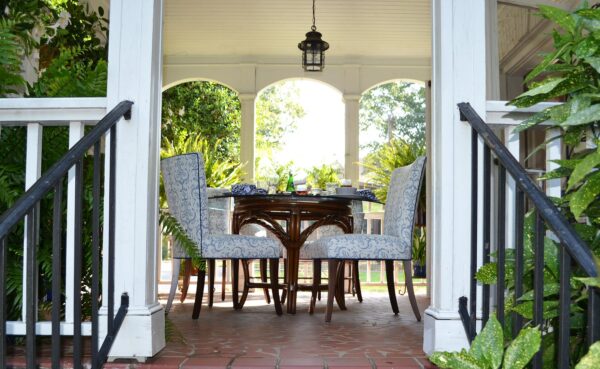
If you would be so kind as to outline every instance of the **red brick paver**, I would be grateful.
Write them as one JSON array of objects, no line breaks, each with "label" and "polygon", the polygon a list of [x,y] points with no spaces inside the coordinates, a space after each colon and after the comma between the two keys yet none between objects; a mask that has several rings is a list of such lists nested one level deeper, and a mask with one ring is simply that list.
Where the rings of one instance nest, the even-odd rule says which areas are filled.
[{"label": "red brick paver", "polygon": [[[399,296],[400,315],[396,316],[391,312],[387,293],[363,293],[364,300],[362,304],[348,294],[346,299],[347,311],[335,309],[331,324],[324,323],[324,309],[326,293],[317,305],[315,315],[307,314],[309,293],[299,294],[297,315],[276,316],[272,305],[267,305],[262,298],[262,291],[258,291],[249,297],[245,307],[240,311],[232,310],[230,299],[217,303],[210,309],[204,304],[198,320],[191,320],[194,295],[190,293],[185,303],[174,302],[171,312],[167,317],[167,346],[155,356],[144,363],[124,362],[107,363],[106,369],[142,368],[147,369],[168,369],[172,368],[201,369],[221,368],[238,369],[276,368],[282,369],[338,368],[425,369],[436,368],[426,359],[422,349],[423,324],[415,319],[406,296]],[[14,368],[22,367],[23,362],[16,348],[8,361]],[[423,296],[417,297],[422,312],[429,301]],[[39,352],[47,358],[50,352],[41,346]],[[64,368],[71,368],[70,360],[64,360]],[[40,359],[45,365],[48,359]]]}]

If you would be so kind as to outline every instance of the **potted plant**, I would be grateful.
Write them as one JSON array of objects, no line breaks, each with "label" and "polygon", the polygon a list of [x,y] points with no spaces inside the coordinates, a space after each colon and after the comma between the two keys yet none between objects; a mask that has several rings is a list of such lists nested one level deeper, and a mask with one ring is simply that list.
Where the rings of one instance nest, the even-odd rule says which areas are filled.
[{"label": "potted plant", "polygon": [[413,262],[413,277],[418,278],[426,278],[426,230],[425,226],[416,226],[413,236],[413,244],[412,248]]}]

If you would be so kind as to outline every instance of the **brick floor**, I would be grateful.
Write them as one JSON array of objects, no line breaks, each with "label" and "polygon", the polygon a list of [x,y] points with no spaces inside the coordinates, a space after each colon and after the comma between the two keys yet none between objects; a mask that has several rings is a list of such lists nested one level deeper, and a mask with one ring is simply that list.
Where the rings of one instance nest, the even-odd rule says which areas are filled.
[{"label": "brick floor", "polygon": [[[174,302],[173,307],[167,318],[167,346],[155,356],[144,363],[124,362],[106,363],[105,369],[139,368],[150,369],[184,368],[191,369],[225,368],[238,369],[274,368],[285,369],[333,368],[429,369],[435,367],[425,359],[422,349],[423,324],[415,319],[406,296],[399,296],[400,315],[396,316],[391,312],[387,293],[365,292],[363,304],[347,294],[347,311],[334,310],[332,322],[328,324],[324,322],[324,309],[326,293],[318,304],[314,316],[307,313],[309,293],[299,293],[297,315],[276,316],[272,305],[267,305],[262,299],[262,292],[251,294],[243,311],[233,311],[230,300],[216,303],[211,310],[204,304],[199,320],[191,320],[194,293],[189,294],[185,303]],[[9,359],[9,364],[16,368],[21,367],[23,362],[17,348]],[[428,304],[426,297],[419,295],[417,299],[422,312]],[[65,369],[71,367],[68,360],[63,360]],[[46,348],[40,347],[39,353],[48,353]],[[41,358],[39,362],[45,364],[49,360]]]}]

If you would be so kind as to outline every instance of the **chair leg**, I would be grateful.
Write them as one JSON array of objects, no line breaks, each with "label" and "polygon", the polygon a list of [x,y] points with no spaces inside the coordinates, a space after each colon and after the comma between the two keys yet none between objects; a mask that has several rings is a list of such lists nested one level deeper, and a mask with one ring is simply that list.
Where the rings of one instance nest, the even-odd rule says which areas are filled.
[{"label": "chair leg", "polygon": [[405,274],[405,281],[412,309],[417,321],[421,321],[421,317],[414,293],[411,270],[411,263],[408,259],[403,262],[403,267]]},{"label": "chair leg", "polygon": [[396,296],[395,290],[394,271],[394,260],[385,260],[386,272],[387,284],[389,297],[393,312],[397,315],[399,312]]},{"label": "chair leg", "polygon": [[181,259],[172,258],[172,274],[171,285],[169,294],[165,310],[166,314],[168,314],[172,305],[172,303],[176,293],[178,283],[178,279],[181,265]]},{"label": "chair leg", "polygon": [[341,260],[338,264],[337,270],[335,274],[333,274],[334,278],[337,278],[337,289],[335,294],[335,298],[338,305],[341,310],[347,310],[345,303],[345,293],[344,289],[345,281],[345,266],[346,262]]},{"label": "chair leg", "polygon": [[197,319],[200,313],[202,302],[203,296],[206,271],[199,268],[198,271],[198,275],[196,295],[193,310],[192,319]]},{"label": "chair leg", "polygon": [[[261,259],[260,262],[260,267],[261,281],[263,282],[267,282],[267,260],[265,259]],[[265,301],[269,304],[271,303],[270,298],[269,291],[268,287],[263,289]]]},{"label": "chair leg", "polygon": [[221,301],[223,301],[225,300],[226,290],[226,278],[227,280],[226,270],[227,260],[223,259],[222,262],[222,271],[221,290]]},{"label": "chair leg", "polygon": [[[284,259],[283,267],[284,271],[284,284],[287,285],[287,264]],[[286,300],[287,294],[287,290],[285,289],[282,290],[281,299],[281,304],[284,305]]]},{"label": "chair leg", "polygon": [[185,259],[184,264],[184,276],[181,295],[180,298],[180,302],[184,302],[187,296],[191,274],[193,268],[191,259]]},{"label": "chair leg", "polygon": [[325,320],[326,322],[330,322],[331,320],[333,308],[333,303],[337,288],[337,271],[340,261],[331,258],[328,262],[329,277],[328,280],[328,293],[326,309]]},{"label": "chair leg", "polygon": [[238,297],[239,267],[239,259],[232,259],[231,263],[232,269],[232,295],[233,307],[234,309],[238,309],[238,301],[239,295]]},{"label": "chair leg", "polygon": [[359,275],[359,260],[355,260],[353,261],[352,274],[353,280],[354,290],[356,293],[357,298],[359,302],[363,301],[360,282]]},{"label": "chair leg", "polygon": [[249,291],[250,271],[249,266],[250,261],[248,260],[241,260],[242,267],[244,272],[244,285],[242,295],[239,301],[238,305],[236,309],[242,309],[244,305],[248,295]]},{"label": "chair leg", "polygon": [[309,314],[313,314],[314,312],[317,296],[320,290],[321,280],[321,260],[316,258],[313,262],[313,280],[312,285],[311,298],[309,308]]},{"label": "chair leg", "polygon": [[279,259],[275,258],[269,260],[270,268],[270,279],[273,298],[273,301],[277,315],[282,315],[282,307],[279,296],[279,280],[278,276],[279,266]]},{"label": "chair leg", "polygon": [[213,306],[214,295],[215,273],[215,267],[216,263],[215,259],[209,259],[207,265],[208,263],[208,277],[209,283],[208,294],[209,292],[208,306],[211,307]]}]

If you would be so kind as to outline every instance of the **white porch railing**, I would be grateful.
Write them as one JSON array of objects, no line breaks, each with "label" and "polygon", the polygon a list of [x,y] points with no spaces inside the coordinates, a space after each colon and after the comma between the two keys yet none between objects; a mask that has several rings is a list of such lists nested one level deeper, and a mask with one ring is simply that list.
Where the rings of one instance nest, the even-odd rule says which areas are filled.
[{"label": "white porch railing", "polygon": [[[106,98],[6,98],[0,100],[0,136],[4,127],[27,127],[26,165],[25,174],[25,191],[41,176],[41,164],[43,152],[42,137],[44,127],[51,127],[62,126],[69,127],[69,148],[83,138],[85,125],[94,125],[107,114],[107,105]],[[65,317],[60,326],[61,335],[72,335],[74,324],[73,288],[74,254],[75,236],[74,232],[75,216],[74,206],[75,202],[75,183],[73,170],[69,173],[67,197],[65,284]],[[22,320],[16,321],[7,321],[7,335],[25,335],[26,329],[25,288],[23,291]],[[41,321],[36,323],[36,334],[41,335],[51,335],[51,322]],[[82,335],[91,335],[91,323],[85,321],[82,326]],[[24,239],[24,261],[26,257],[26,246],[28,240]],[[26,280],[25,268],[23,268],[23,286]]]}]

